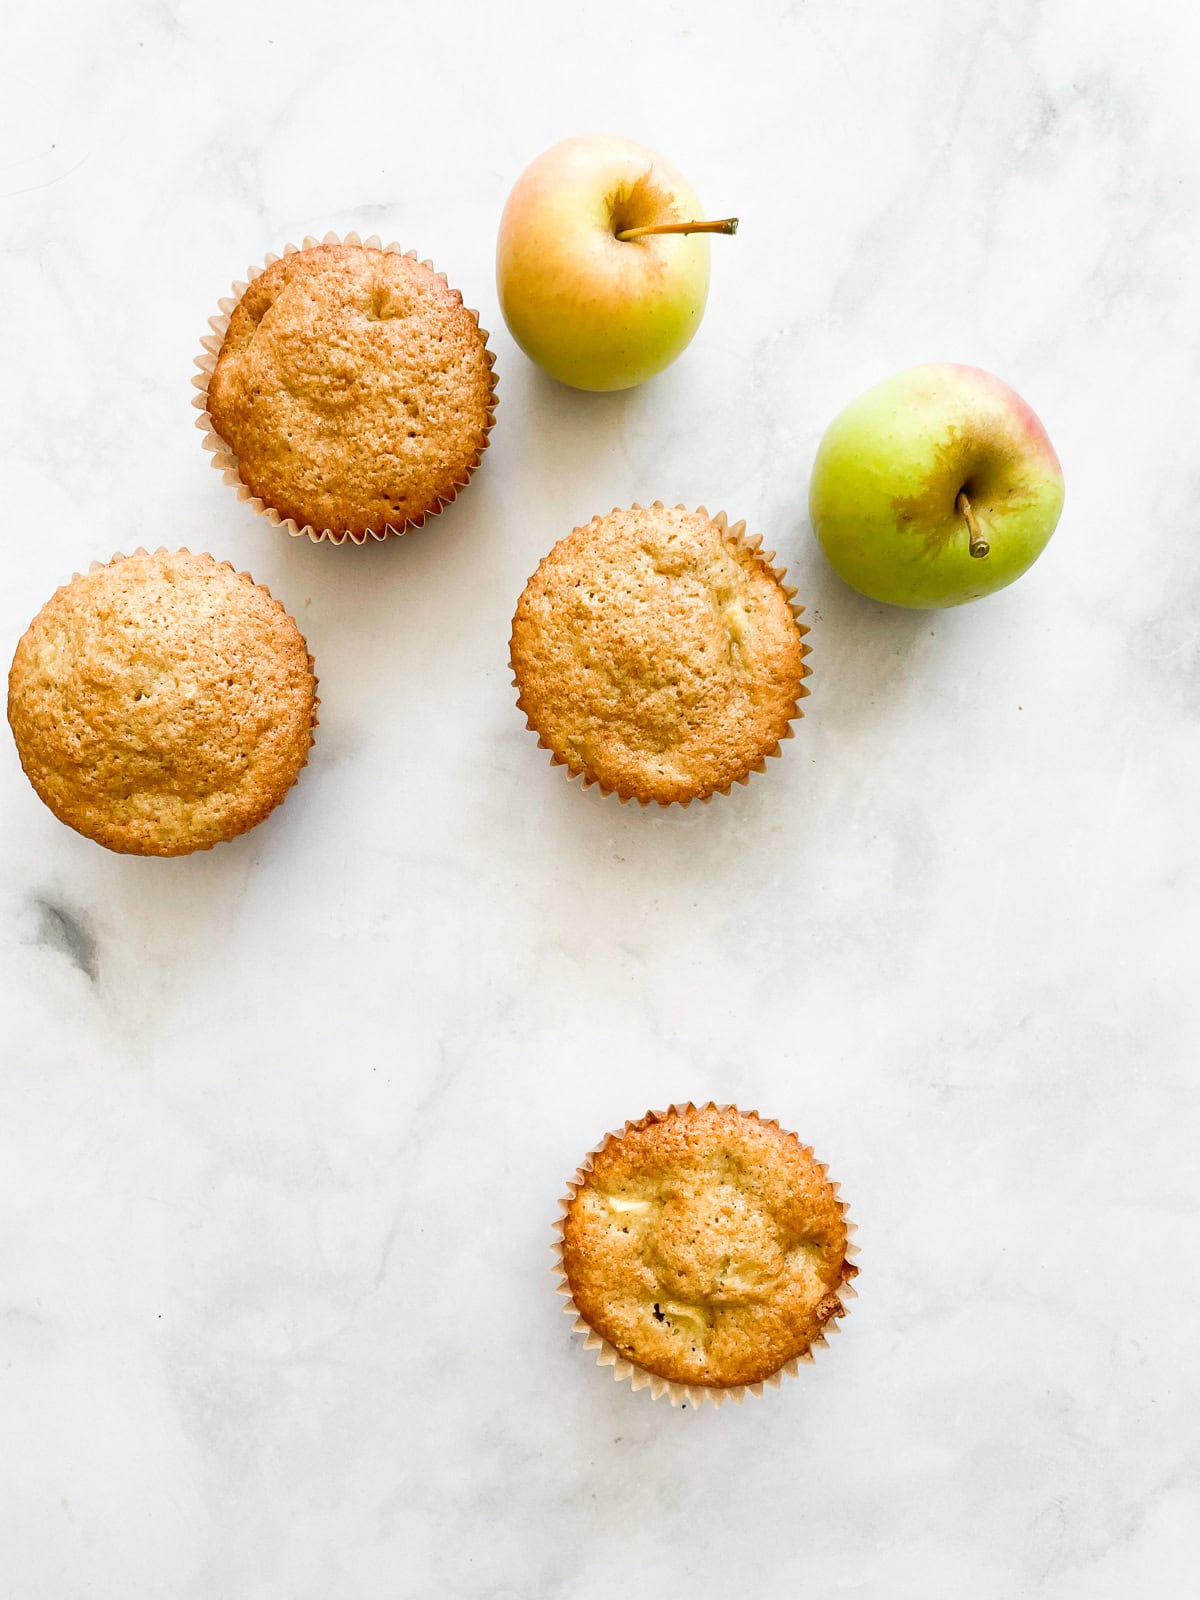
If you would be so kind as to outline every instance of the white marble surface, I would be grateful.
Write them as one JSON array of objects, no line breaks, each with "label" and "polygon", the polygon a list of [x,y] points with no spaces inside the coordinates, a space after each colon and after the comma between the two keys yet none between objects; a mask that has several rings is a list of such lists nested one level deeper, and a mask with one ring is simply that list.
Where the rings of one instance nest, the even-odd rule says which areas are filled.
[{"label": "white marble surface", "polygon": [[[366,1600],[836,1596],[1086,1600],[1189,1591],[1197,1558],[1197,921],[1200,133],[1193,80],[1200,28],[1179,0],[606,4],[87,4],[10,7],[0,68],[0,389],[7,555],[0,605],[3,652],[71,570],[140,542],[188,543],[249,567],[295,610],[317,658],[325,706],[314,761],[281,813],[242,841],[177,863],[115,858],[60,827],[35,799],[4,740],[0,850],[0,1587],[6,1600]],[[228,280],[273,246],[324,229],[380,231],[435,257],[494,328],[502,398],[491,455],[463,501],[420,535],[364,551],[292,544],[241,508],[205,461],[189,408],[191,358]],[[680,1414],[613,1383],[572,1342],[549,1276],[548,1229],[565,1176],[605,1127],[683,1096],[738,1099],[796,1126],[833,1165],[862,1225],[862,1295],[837,1345],[782,1392],[737,1410]],[[551,542],[595,511],[655,495],[728,508],[778,544],[815,619],[811,712],[770,776],[709,807],[646,815],[566,786],[521,726],[506,671],[507,624],[523,581]],[[806,525],[806,474],[823,424],[866,384],[912,362],[946,357],[998,370],[1043,414],[1066,467],[1067,513],[1047,555],[1015,589],[948,616],[892,613],[848,593],[823,564]],[[644,391],[598,399],[560,391],[529,368],[499,325],[490,257],[502,199],[523,164],[559,136],[600,127],[662,147],[743,231],[717,246],[709,314],[690,353]]]}]

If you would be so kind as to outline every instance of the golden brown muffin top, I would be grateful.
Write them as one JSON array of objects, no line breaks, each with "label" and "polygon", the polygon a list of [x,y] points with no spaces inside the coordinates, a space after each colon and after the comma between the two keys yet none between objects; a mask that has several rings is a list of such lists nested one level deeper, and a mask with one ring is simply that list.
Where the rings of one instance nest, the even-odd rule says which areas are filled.
[{"label": "golden brown muffin top", "polygon": [[365,245],[326,244],[284,255],[251,281],[233,311],[208,387],[207,407],[214,428],[236,457],[240,479],[267,505],[298,524],[355,536],[418,524],[456,496],[485,449],[494,407],[492,362],[476,316],[432,268],[408,255]]},{"label": "golden brown muffin top", "polygon": [[513,624],[511,656],[522,711],[556,761],[626,798],[667,803],[711,795],[744,778],[777,748],[799,710],[806,649],[786,591],[768,560],[720,517],[657,504],[598,516],[560,541],[542,561],[520,598]]},{"label": "golden brown muffin top", "polygon": [[306,761],[314,726],[316,682],[304,639],[283,606],[245,575],[205,554],[159,552],[119,558],[64,586],[46,603],[18,644],[9,677],[8,713],[23,768],[40,796],[61,821],[116,852],[164,856],[185,854],[242,833],[260,821],[283,799]]},{"label": "golden brown muffin top", "polygon": [[712,1105],[649,1115],[606,1143],[569,1202],[563,1226],[563,1268],[574,1304],[584,1321],[636,1367],[679,1384],[721,1388],[760,1382],[809,1350],[830,1320],[844,1314],[840,1294],[857,1269],[846,1259],[848,1232],[843,1208],[822,1166],[794,1135],[754,1115]]}]

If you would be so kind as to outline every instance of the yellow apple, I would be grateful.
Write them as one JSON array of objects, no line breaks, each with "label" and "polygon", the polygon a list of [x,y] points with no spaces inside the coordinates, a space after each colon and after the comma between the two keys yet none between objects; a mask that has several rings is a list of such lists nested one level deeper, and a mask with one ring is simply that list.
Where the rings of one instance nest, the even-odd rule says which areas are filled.
[{"label": "yellow apple", "polygon": [[734,232],[736,218],[705,223],[697,198],[683,177],[658,154],[630,140],[593,134],[567,139],[543,153],[522,174],[508,199],[500,225],[497,249],[497,284],[502,311],[513,338],[533,361],[564,383],[586,390],[616,390],[635,386],[664,369],[686,348],[701,322],[709,283],[709,232]]}]

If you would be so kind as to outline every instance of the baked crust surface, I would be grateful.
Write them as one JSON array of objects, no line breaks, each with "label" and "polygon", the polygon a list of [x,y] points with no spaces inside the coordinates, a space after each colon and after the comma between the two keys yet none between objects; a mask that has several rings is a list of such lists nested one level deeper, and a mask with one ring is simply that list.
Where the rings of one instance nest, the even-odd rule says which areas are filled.
[{"label": "baked crust surface", "polygon": [[316,683],[304,638],[282,605],[249,578],[207,555],[161,552],[123,557],[73,580],[51,597],[18,643],[9,678],[8,713],[23,768],[41,798],[61,821],[114,851],[145,855],[181,855],[242,833],[263,819],[283,799],[306,762],[315,719]]},{"label": "baked crust surface", "polygon": [[493,366],[477,318],[439,274],[413,257],[371,246],[324,244],[282,256],[250,283],[233,311],[208,385],[207,410],[215,430],[236,457],[240,478],[264,504],[300,525],[358,536],[417,525],[457,495],[485,449],[494,407]]},{"label": "baked crust surface", "polygon": [[848,1230],[843,1207],[821,1164],[796,1136],[752,1114],[711,1106],[673,1110],[661,1119],[649,1116],[606,1143],[568,1204],[563,1231],[563,1267],[575,1306],[586,1322],[634,1366],[680,1384],[725,1388],[760,1382],[809,1350],[829,1322],[845,1313],[840,1293],[857,1271],[847,1258]]},{"label": "baked crust surface", "polygon": [[768,561],[720,517],[659,505],[614,512],[573,531],[546,555],[520,597],[513,625],[510,655],[523,712],[556,761],[626,798],[667,803],[706,797],[755,771],[787,735],[803,693],[805,646],[786,591]]}]

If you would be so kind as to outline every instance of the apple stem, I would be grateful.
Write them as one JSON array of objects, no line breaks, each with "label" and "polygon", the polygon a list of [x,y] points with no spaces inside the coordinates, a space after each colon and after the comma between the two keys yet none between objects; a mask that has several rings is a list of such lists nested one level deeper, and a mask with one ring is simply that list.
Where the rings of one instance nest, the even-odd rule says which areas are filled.
[{"label": "apple stem", "polygon": [[654,224],[622,230],[615,235],[618,240],[627,241],[650,235],[671,234],[686,234],[702,232],[732,235],[737,232],[738,218],[731,217],[717,220],[696,220],[673,223]]},{"label": "apple stem", "polygon": [[965,519],[969,533],[969,553],[972,558],[984,558],[990,554],[990,544],[981,529],[977,516],[965,491],[960,491],[956,498],[955,507]]}]

